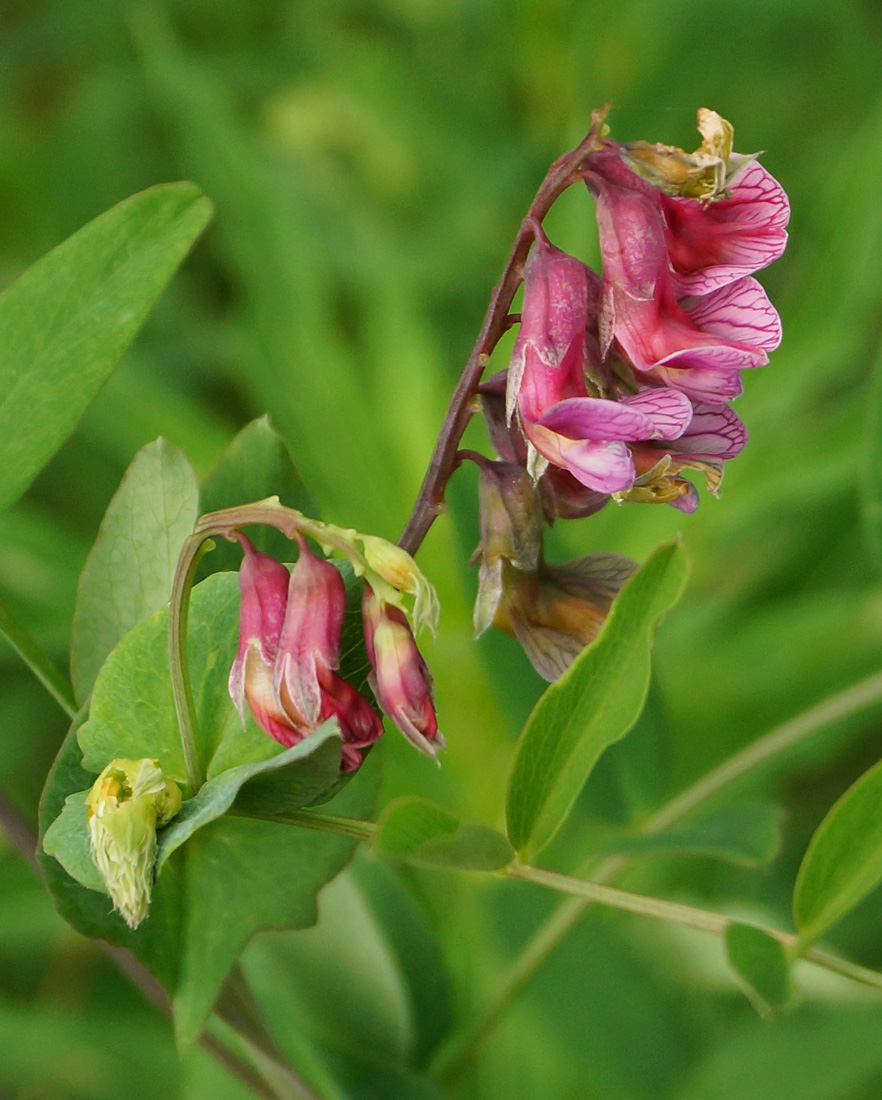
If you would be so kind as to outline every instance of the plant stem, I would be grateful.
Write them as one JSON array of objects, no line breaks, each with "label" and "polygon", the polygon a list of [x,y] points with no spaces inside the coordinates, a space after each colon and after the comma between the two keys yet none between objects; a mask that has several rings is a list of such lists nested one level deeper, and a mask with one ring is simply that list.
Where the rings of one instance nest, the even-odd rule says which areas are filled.
[{"label": "plant stem", "polygon": [[457,464],[457,449],[474,410],[473,401],[482,375],[498,342],[510,326],[509,311],[523,276],[524,267],[534,236],[534,223],[541,224],[553,204],[566,188],[579,181],[579,172],[583,159],[598,147],[598,136],[606,114],[605,108],[594,112],[590,131],[575,149],[561,157],[551,166],[522,222],[498,285],[494,288],[478,338],[451,399],[422,485],[409,519],[399,539],[399,545],[413,555],[419,548],[433,522],[444,509],[444,495],[447,484]]},{"label": "plant stem", "polygon": [[685,790],[649,818],[641,831],[650,834],[658,833],[681,820],[715,794],[764,763],[804,740],[809,735],[827,727],[837,720],[846,717],[882,700],[882,674],[875,674],[784,723],[728,759]]},{"label": "plant stem", "polygon": [[0,631],[60,706],[71,719],[76,717],[78,710],[70,682],[58,669],[33,638],[28,630],[17,619],[5,603],[0,599]]},{"label": "plant stem", "polygon": [[[723,937],[732,920],[726,916],[691,906],[631,892],[535,867],[512,863],[503,871],[507,876],[527,881],[607,906],[667,921],[685,927]],[[882,973],[850,963],[829,953],[808,949],[800,957],[817,965],[837,972],[871,987],[882,990]],[[768,935],[776,939],[790,951],[798,948],[798,936],[772,928],[757,925]]]},{"label": "plant stem", "polygon": [[187,773],[190,797],[196,794],[204,782],[205,774],[197,743],[197,723],[189,674],[188,654],[186,642],[191,586],[203,547],[210,535],[198,532],[186,540],[178,561],[169,606],[169,661],[174,702]]},{"label": "plant stem", "polygon": [[267,1029],[261,1012],[239,964],[235,964],[223,985],[213,1011],[231,1028],[245,1045],[279,1100],[322,1100],[305,1081],[295,1073]]},{"label": "plant stem", "polygon": [[[837,721],[882,701],[882,674],[878,674],[857,683],[780,725],[725,761],[678,795],[644,822],[641,832],[651,836],[679,822],[706,801],[752,771]],[[439,1079],[452,1081],[469,1062],[480,1045],[509,1007],[566,938],[595,899],[579,894],[564,902],[541,924],[518,956],[493,1000],[476,1020],[457,1046],[448,1049],[435,1066]],[[628,856],[612,856],[598,865],[591,879],[598,885],[611,881],[632,862]],[[803,956],[817,962],[822,955],[827,961],[820,964],[852,977],[851,964],[839,959],[834,967],[830,961],[836,957],[812,950]]]}]

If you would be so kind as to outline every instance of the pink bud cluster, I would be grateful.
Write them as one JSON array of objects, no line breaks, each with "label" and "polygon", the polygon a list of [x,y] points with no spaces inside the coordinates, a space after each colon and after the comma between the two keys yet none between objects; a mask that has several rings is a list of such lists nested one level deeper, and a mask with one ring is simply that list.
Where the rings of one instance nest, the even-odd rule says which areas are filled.
[{"label": "pink bud cluster", "polygon": [[[313,553],[302,535],[298,534],[299,557],[292,571],[271,557],[256,550],[244,535],[237,533],[245,555],[239,574],[241,605],[239,650],[229,678],[230,693],[244,724],[246,703],[258,726],[284,746],[294,745],[330,718],[337,719],[342,739],[341,770],[354,772],[362,762],[361,752],[379,738],[383,731],[382,720],[364,696],[339,675],[339,651],[346,607],[346,588],[340,572],[331,563]],[[379,599],[366,584],[363,605],[366,649],[373,669],[369,681],[380,707],[417,747],[433,757],[445,745],[437,726],[429,675],[403,612]]]},{"label": "pink bud cluster", "polygon": [[[542,478],[553,515],[589,515],[610,498],[665,502],[691,513],[699,501],[693,484],[679,475],[686,468],[702,472],[711,491],[718,489],[724,461],[737,455],[746,443],[747,431],[728,403],[742,392],[741,370],[763,366],[782,336],[779,318],[753,273],[779,257],[785,246],[789,207],[783,188],[754,159],[730,155],[728,188],[715,199],[687,197],[647,181],[629,166],[626,147],[607,140],[583,162],[583,178],[595,198],[603,267],[601,276],[551,244],[538,222],[533,224],[535,242],[525,269],[521,323],[508,371],[482,386],[490,435],[502,460],[525,462],[534,479]],[[503,383],[506,395],[505,421],[500,406]]]}]

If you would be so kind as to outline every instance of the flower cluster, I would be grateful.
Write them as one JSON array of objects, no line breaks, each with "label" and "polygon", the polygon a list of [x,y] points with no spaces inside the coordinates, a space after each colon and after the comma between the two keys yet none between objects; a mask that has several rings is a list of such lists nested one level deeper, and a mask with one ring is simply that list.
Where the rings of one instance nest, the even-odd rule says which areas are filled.
[{"label": "flower cluster", "polygon": [[[364,696],[339,675],[340,647],[346,609],[346,587],[339,569],[314,553],[301,533],[295,534],[300,553],[293,570],[256,549],[243,534],[236,532],[245,554],[239,574],[241,605],[239,650],[229,678],[230,693],[244,723],[246,703],[258,725],[284,746],[292,746],[330,718],[337,719],[342,739],[341,769],[345,772],[357,770],[362,760],[361,752],[383,734],[382,720]],[[420,750],[433,757],[445,745],[439,730],[432,700],[431,680],[403,611],[383,597],[366,580],[362,607],[366,646],[372,669],[368,680],[382,710]],[[402,572],[400,561],[388,555],[378,563],[387,575],[377,574],[373,583],[383,589],[392,575],[406,585],[418,571]],[[376,560],[380,553],[372,539],[366,554]]]},{"label": "flower cluster", "polygon": [[[763,366],[782,336],[779,318],[753,273],[778,258],[785,248],[789,205],[783,189],[753,157],[732,153],[732,127],[716,113],[702,109],[697,114],[703,144],[691,155],[670,146],[602,141],[581,161],[580,174],[595,199],[602,267],[601,275],[551,244],[538,220],[530,220],[534,241],[523,273],[524,293],[519,329],[509,366],[479,387],[490,438],[500,460],[494,473],[482,462],[482,494],[500,497],[493,515],[507,515],[523,529],[510,534],[512,553],[493,550],[498,524],[484,504],[479,593],[474,622],[479,633],[492,621],[516,634],[539,672],[552,680],[599,628],[608,607],[606,597],[625,581],[630,569],[581,559],[575,570],[543,563],[540,541],[520,502],[528,492],[515,470],[527,471],[547,522],[590,515],[610,500],[667,503],[687,513],[698,507],[698,492],[682,471],[697,470],[716,496],[726,460],[740,454],[748,434],[729,403],[742,392],[741,370]],[[535,645],[536,625],[547,621],[551,590],[557,619],[565,607],[568,625],[555,644],[562,660],[550,662]],[[534,543],[529,562],[516,549]]]},{"label": "flower cluster", "polygon": [[533,224],[535,243],[525,269],[522,320],[506,379],[506,420],[527,442],[527,467],[536,479],[553,466],[552,492],[563,499],[563,516],[597,510],[596,494],[630,500],[666,502],[692,512],[699,502],[693,485],[679,474],[690,467],[704,473],[709,490],[718,490],[724,461],[740,453],[747,433],[728,403],[742,392],[741,370],[764,365],[781,338],[779,317],[752,273],[776,259],[784,249],[789,208],[782,188],[754,159],[731,153],[731,126],[713,112],[698,112],[703,144],[693,155],[665,146],[605,142],[583,162],[582,176],[595,198],[603,269],[601,276],[551,244],[538,223]]}]

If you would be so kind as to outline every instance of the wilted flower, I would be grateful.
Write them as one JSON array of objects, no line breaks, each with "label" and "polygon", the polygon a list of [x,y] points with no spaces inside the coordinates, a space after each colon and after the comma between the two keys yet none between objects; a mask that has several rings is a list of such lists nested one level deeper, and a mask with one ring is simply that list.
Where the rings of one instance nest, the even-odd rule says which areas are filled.
[{"label": "wilted flower", "polygon": [[86,799],[88,825],[92,858],[108,890],[114,905],[131,928],[135,928],[146,918],[152,891],[154,866],[157,852],[156,828],[168,823],[180,810],[182,793],[175,783],[165,778],[157,760],[149,759],[134,760],[119,758],[107,765],[94,783]]},{"label": "wilted flower", "polygon": [[255,549],[245,536],[238,534],[245,556],[238,576],[242,595],[239,651],[230,674],[230,693],[244,722],[246,702],[259,726],[283,745],[292,746],[332,716],[338,720],[343,742],[342,770],[355,770],[361,762],[359,750],[373,743],[382,733],[382,722],[366,700],[337,674],[345,601],[345,585],[337,568],[312,553],[303,537],[298,535],[299,558],[290,576],[285,566]]},{"label": "wilted flower", "polygon": [[534,484],[522,467],[484,459],[480,464],[481,542],[475,556],[480,560],[479,589],[475,607],[475,631],[478,636],[491,625],[517,638],[537,672],[550,682],[559,678],[585,646],[595,639],[621,586],[637,566],[623,555],[608,553],[591,554],[562,564],[546,564],[541,553],[542,521]]},{"label": "wilted flower", "polygon": [[432,679],[426,664],[419,651],[406,617],[401,610],[377,597],[370,586],[366,584],[362,604],[365,643],[372,670],[368,681],[383,711],[403,734],[420,750],[434,759],[446,743],[439,731],[432,695]]}]

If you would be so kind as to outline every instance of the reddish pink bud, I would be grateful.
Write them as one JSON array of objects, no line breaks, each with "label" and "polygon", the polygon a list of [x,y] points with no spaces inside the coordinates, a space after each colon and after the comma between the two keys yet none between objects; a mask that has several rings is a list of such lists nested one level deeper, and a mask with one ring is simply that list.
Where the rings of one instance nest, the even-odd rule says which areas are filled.
[{"label": "reddish pink bud", "polygon": [[292,746],[332,716],[338,721],[343,741],[341,768],[345,771],[355,770],[361,762],[360,748],[368,746],[382,734],[382,722],[365,699],[336,673],[345,606],[345,584],[336,567],[312,553],[304,539],[298,535],[300,554],[291,576],[284,565],[255,550],[248,539],[239,534],[245,555],[239,576],[242,595],[239,651],[230,676],[230,693],[243,719],[246,701],[256,723],[282,745]]},{"label": "reddish pink bud", "polygon": [[239,573],[241,601],[239,649],[229,679],[230,694],[244,724],[246,701],[257,723],[279,741],[289,724],[275,693],[273,685],[273,672],[286,607],[289,579],[288,570],[281,563],[258,551],[244,535],[237,533],[244,552],[244,558]]},{"label": "reddish pink bud", "polygon": [[366,586],[362,605],[366,645],[373,672],[370,678],[371,686],[382,709],[402,733],[420,750],[434,759],[438,751],[446,746],[439,730],[432,697],[432,685],[430,673],[418,649],[404,613],[392,605],[377,598],[370,586]]},{"label": "reddish pink bud", "polygon": [[279,643],[279,653],[275,671],[276,690],[294,724],[316,727],[319,723],[321,710],[321,675],[339,668],[339,645],[345,611],[345,587],[341,574],[333,565],[312,553],[302,535],[298,534],[299,558],[291,574],[284,622]]}]

